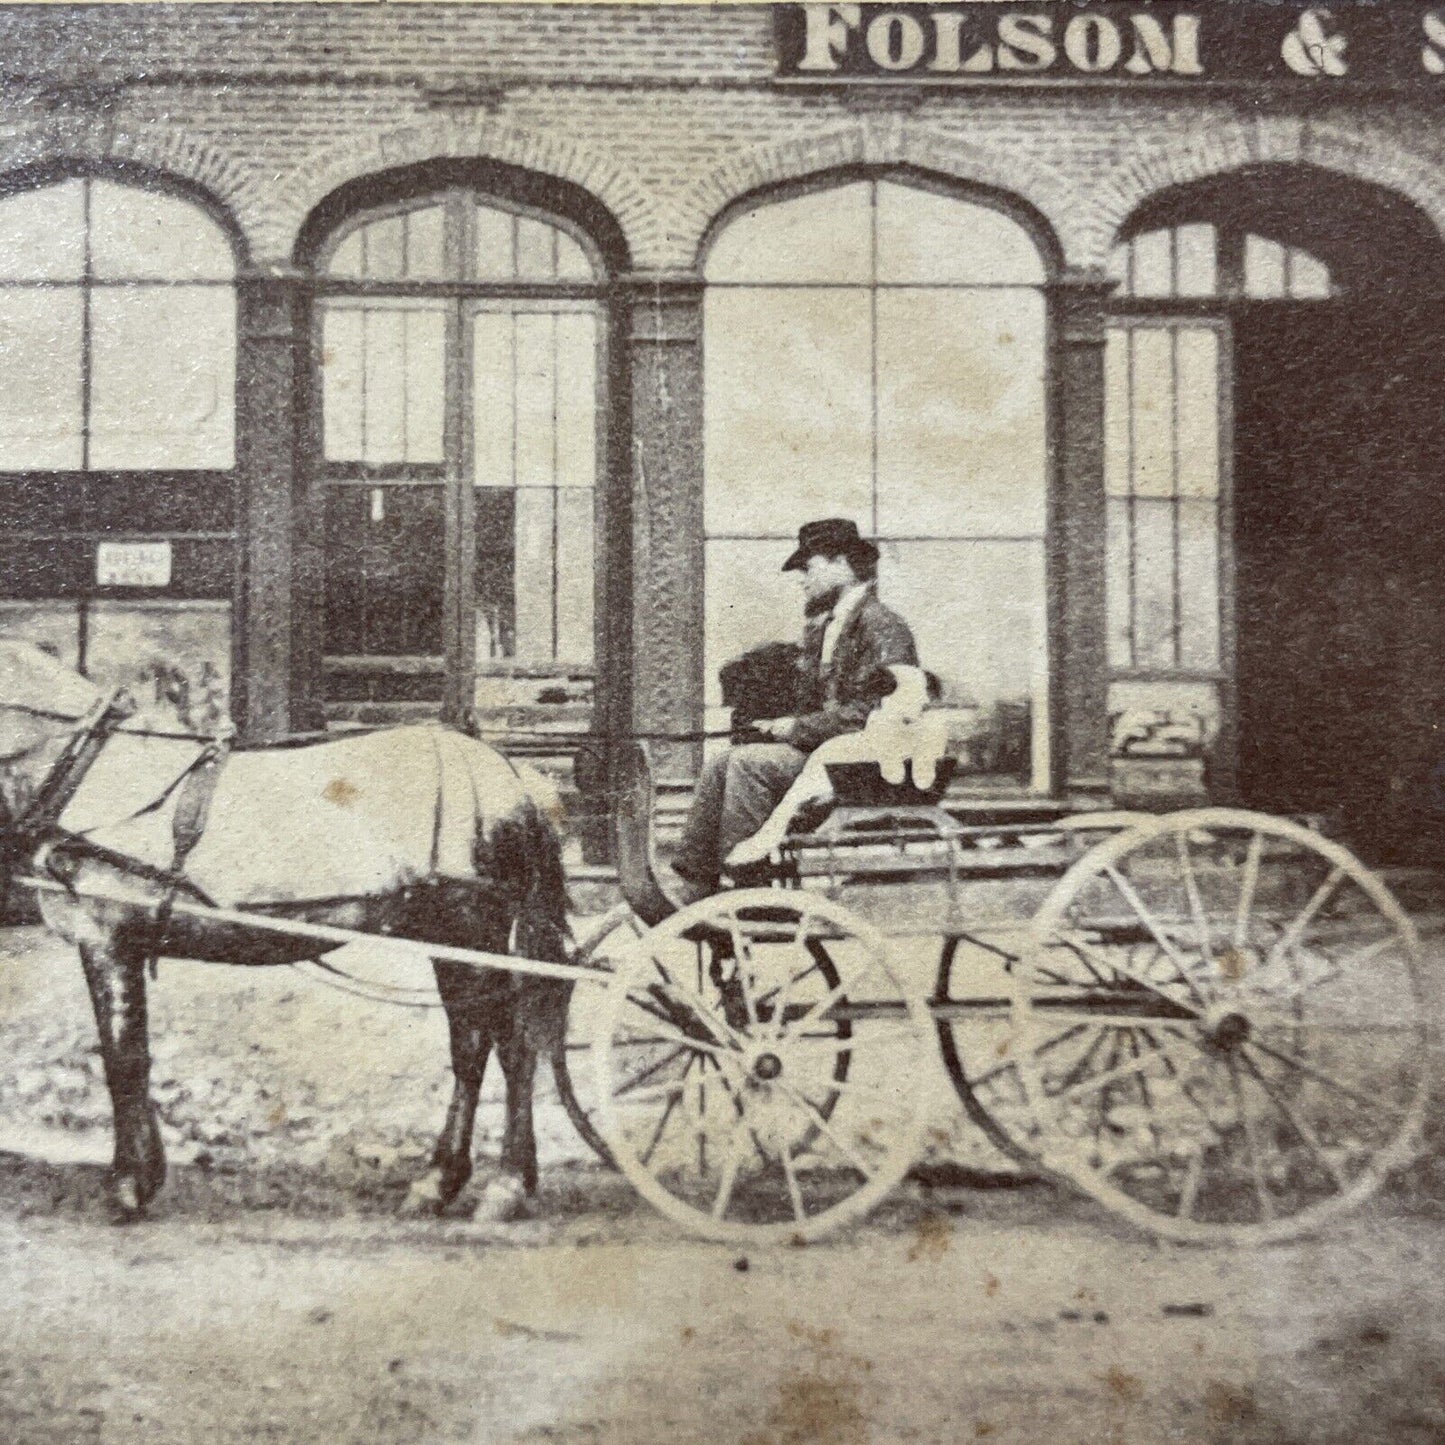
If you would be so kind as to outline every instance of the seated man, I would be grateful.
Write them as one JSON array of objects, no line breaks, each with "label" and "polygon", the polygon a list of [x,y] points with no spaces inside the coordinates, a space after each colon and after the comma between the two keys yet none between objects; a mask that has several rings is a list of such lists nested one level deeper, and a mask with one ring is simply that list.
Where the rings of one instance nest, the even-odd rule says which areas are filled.
[{"label": "seated man", "polygon": [[869,691],[878,669],[896,664],[917,666],[916,647],[908,625],[875,597],[878,547],[860,536],[855,524],[842,518],[807,523],[800,529],[798,547],[784,564],[783,571],[801,571],[806,621],[794,697],[778,701],[791,712],[752,724],[772,741],[733,747],[713,757],[701,773],[674,867],[683,884],[676,892],[686,902],[717,889],[724,858],[763,824],[805,766],[810,753],[832,738],[861,730],[879,698],[875,687]]},{"label": "seated man", "polygon": [[884,781],[896,786],[908,779],[923,793],[932,787],[949,742],[947,721],[941,713],[928,711],[928,703],[938,697],[937,679],[918,667],[895,664],[879,671],[874,695],[881,698],[861,731],[837,735],[818,747],[760,830],[731,850],[725,861],[728,868],[736,869],[761,863],[782,845],[793,819],[805,805],[828,800],[833,794],[828,770],[829,764],[876,763]]}]

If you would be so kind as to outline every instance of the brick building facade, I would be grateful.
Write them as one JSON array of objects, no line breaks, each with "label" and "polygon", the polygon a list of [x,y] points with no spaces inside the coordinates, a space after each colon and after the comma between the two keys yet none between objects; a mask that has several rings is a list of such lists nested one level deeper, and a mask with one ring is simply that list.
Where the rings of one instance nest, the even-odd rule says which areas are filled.
[{"label": "brick building facade", "polygon": [[[1359,88],[780,85],[771,7],[279,5],[8,8],[0,17],[0,228],[18,250],[59,212],[5,212],[11,201],[73,208],[79,268],[0,275],[0,365],[76,321],[77,420],[17,411],[0,430],[53,437],[42,447],[1,442],[5,630],[44,636],[100,672],[149,673],[196,711],[229,703],[243,729],[263,740],[340,721],[474,707],[516,731],[685,734],[701,729],[717,662],[743,644],[789,633],[770,575],[740,622],[732,603],[806,514],[848,509],[884,540],[883,581],[917,617],[942,607],[924,659],[946,676],[983,787],[1087,799],[1149,782],[1278,809],[1335,810],[1382,855],[1429,848],[1442,681],[1434,504],[1445,140],[1434,95]],[[151,378],[203,333],[212,359],[174,374],[218,436],[150,454],[126,432],[127,367]],[[167,242],[110,276],[132,191],[194,213],[194,249]],[[1037,476],[989,511],[936,522],[928,486],[953,499],[1022,446]],[[826,290],[839,329],[819,339],[788,298]],[[889,224],[966,260],[890,256]],[[760,527],[727,524],[762,488],[785,496]],[[852,275],[842,236],[855,224],[871,238],[873,271]],[[136,323],[149,287],[168,288],[171,323]],[[943,376],[982,401],[951,423]],[[53,411],[54,379],[29,372],[19,390]],[[192,259],[221,236],[235,262],[229,274]],[[234,329],[227,328],[204,286],[235,292]],[[802,270],[768,272],[785,233]],[[794,435],[787,419],[821,402],[825,419]],[[908,360],[907,337],[920,325],[929,375]],[[136,213],[173,238],[193,223]],[[947,350],[975,322],[987,344]],[[947,609],[960,577],[978,593]],[[1120,760],[1180,752],[1179,765]]]}]

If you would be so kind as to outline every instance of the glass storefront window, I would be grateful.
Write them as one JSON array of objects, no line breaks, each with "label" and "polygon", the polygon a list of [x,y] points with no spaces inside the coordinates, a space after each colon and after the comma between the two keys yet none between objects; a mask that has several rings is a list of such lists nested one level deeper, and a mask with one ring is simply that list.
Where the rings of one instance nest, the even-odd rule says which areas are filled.
[{"label": "glass storefront window", "polygon": [[882,179],[855,182],[763,204],[733,219],[718,235],[707,258],[705,310],[706,644],[707,702],[719,706],[717,671],[730,658],[765,641],[797,639],[802,621],[796,580],[777,571],[802,522],[822,516],[849,516],[881,545],[879,595],[909,620],[925,665],[941,677],[964,771],[1046,789],[1049,771],[1044,543],[1047,501],[1045,267],[1029,232],[997,207]]},{"label": "glass storefront window", "polygon": [[178,197],[101,179],[78,178],[0,198],[0,470],[226,470],[234,464],[236,306],[233,250],[221,227],[196,205]]}]

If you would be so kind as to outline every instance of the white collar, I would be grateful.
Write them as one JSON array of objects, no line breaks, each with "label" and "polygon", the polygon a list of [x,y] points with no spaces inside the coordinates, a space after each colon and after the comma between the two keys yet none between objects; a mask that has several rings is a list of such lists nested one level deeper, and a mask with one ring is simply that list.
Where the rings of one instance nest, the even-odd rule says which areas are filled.
[{"label": "white collar", "polygon": [[862,603],[871,588],[871,582],[859,582],[843,589],[834,605],[828,621],[828,627],[840,627],[847,622]]}]

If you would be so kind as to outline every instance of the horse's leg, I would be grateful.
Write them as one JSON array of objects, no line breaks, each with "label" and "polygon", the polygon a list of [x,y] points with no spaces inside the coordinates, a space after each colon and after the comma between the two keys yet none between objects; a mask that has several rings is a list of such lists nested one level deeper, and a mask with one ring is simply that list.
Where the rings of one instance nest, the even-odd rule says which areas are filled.
[{"label": "horse's leg", "polygon": [[463,966],[436,963],[435,968],[439,991],[447,1012],[454,1085],[448,1111],[427,1172],[412,1185],[405,1206],[408,1213],[442,1212],[457,1196],[472,1174],[472,1140],[483,1075],[492,1044],[491,1030],[474,973]]},{"label": "horse's leg", "polygon": [[[478,1208],[478,1217],[500,1222],[513,1219],[526,1212],[525,1197],[535,1194],[539,1181],[533,1113],[533,1095],[538,1051],[520,1014],[524,1004],[514,1004],[495,1044],[504,1075],[506,1090],[506,1121],[498,1173],[487,1185]],[[525,981],[517,980],[518,992],[528,987]]]},{"label": "horse's leg", "polygon": [[103,944],[83,944],[80,950],[97,1023],[102,1059],[113,1106],[114,1161],[110,1185],[113,1203],[122,1218],[137,1217],[165,1180],[166,1163],[156,1114],[149,1095],[150,1064],[144,959],[141,951],[111,935]]}]

